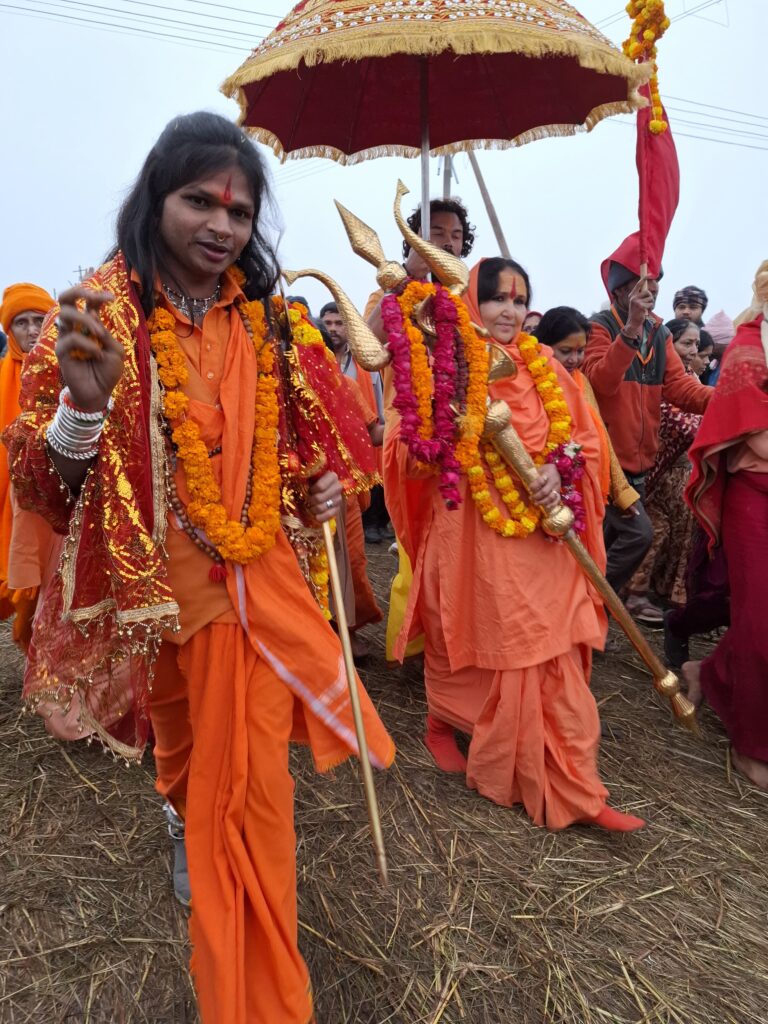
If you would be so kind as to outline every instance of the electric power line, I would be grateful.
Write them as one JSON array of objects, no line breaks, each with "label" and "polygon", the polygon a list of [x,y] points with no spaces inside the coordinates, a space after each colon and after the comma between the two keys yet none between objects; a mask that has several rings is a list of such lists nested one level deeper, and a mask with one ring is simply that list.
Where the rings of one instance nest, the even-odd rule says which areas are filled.
[{"label": "electric power line", "polygon": [[[674,131],[675,137],[683,137],[706,141],[722,145],[737,147],[768,152],[768,145],[764,146],[755,145],[750,143],[727,139],[719,138],[712,136],[705,136],[683,131]],[[634,121],[628,121],[620,117],[616,118],[606,119],[606,123],[628,127],[636,131],[636,125]]]},{"label": "electric power line", "polygon": [[109,7],[81,0],[33,0],[37,3],[44,3],[48,6],[73,6],[77,8],[87,8],[129,18],[151,22],[159,21],[172,23],[187,28],[204,28],[209,31],[228,32],[236,31],[220,27],[217,23],[224,21],[243,26],[249,29],[257,28],[271,30],[274,26],[259,22],[251,22],[219,15],[200,14],[181,7],[176,7],[147,0],[118,0],[123,4],[159,11],[178,13],[191,17],[213,20],[214,24],[197,24],[184,20],[167,18],[148,12],[135,12],[117,7],[113,4]]},{"label": "electric power line", "polygon": [[718,106],[697,101],[689,100],[678,97],[671,96],[667,96],[667,99],[688,104],[702,107],[713,110],[723,111],[728,113],[737,114],[757,120],[768,122],[768,116],[748,113],[743,111]]},{"label": "electric power line", "polygon": [[[684,11],[670,19],[673,23],[723,2],[723,0],[704,0],[698,6],[688,11]],[[623,9],[600,20],[595,22],[595,26],[601,29],[608,27],[628,18],[627,11]]]},{"label": "electric power line", "polygon": [[[185,32],[204,33],[203,42],[211,35],[225,37],[220,40],[215,38],[211,41],[219,42],[247,40],[247,49],[253,46],[253,34],[220,26],[188,22],[173,18],[167,18],[143,12],[136,13],[81,0],[27,0],[28,9],[65,18],[73,8],[72,17],[93,18],[108,16],[111,20],[101,24],[113,24],[120,27],[133,28],[146,28],[153,32],[180,29]],[[198,40],[200,36],[194,35],[187,38]],[[115,18],[128,19],[127,21],[119,21]],[[29,8],[29,4],[36,4],[34,8]],[[173,10],[165,7],[160,9]]]},{"label": "electric power line", "polygon": [[143,27],[79,17],[71,14],[60,14],[55,12],[33,11],[14,4],[0,2],[0,8],[21,16],[53,21],[58,24],[68,22],[82,25],[115,34],[129,35],[134,38],[138,36],[162,40],[177,45],[191,46],[195,48],[221,52],[235,52],[241,55],[252,47],[230,45],[226,42],[215,40],[208,41],[202,37],[187,37],[156,31]]}]

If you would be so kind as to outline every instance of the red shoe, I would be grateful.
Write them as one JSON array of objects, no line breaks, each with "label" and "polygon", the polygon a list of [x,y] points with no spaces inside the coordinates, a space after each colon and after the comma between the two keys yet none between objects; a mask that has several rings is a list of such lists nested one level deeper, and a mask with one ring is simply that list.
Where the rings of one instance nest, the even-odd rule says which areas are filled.
[{"label": "red shoe", "polygon": [[445,772],[466,773],[467,767],[467,762],[457,745],[453,727],[429,714],[426,720],[426,731],[424,742],[438,767]]},{"label": "red shoe", "polygon": [[593,824],[606,830],[616,832],[633,832],[643,828],[646,824],[645,820],[622,812],[605,805],[596,818],[584,820],[583,824]]}]

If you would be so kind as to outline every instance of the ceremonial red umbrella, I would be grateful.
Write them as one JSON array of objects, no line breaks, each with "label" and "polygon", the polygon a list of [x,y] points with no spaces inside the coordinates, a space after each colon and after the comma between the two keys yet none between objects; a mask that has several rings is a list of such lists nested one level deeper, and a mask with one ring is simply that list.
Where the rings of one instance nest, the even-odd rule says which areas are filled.
[{"label": "ceremonial red umbrella", "polygon": [[326,157],[348,164],[379,156],[422,156],[422,199],[428,201],[427,165],[429,153],[447,154],[463,150],[517,146],[542,137],[572,134],[581,129],[590,129],[606,116],[633,111],[639,104],[637,89],[649,77],[649,69],[634,64],[565,0],[394,0],[373,3],[354,0],[302,0],[223,85],[222,92],[239,101],[242,124],[281,158]]}]

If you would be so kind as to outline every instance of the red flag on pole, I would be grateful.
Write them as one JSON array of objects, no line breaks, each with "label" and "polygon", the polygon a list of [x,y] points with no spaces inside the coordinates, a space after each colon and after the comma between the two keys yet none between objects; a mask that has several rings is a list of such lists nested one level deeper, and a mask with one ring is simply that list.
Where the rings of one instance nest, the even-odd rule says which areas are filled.
[{"label": "red flag on pole", "polygon": [[[637,113],[637,129],[636,160],[639,178],[639,200],[638,207],[640,264],[647,264],[649,276],[656,278],[659,274],[666,241],[679,200],[679,165],[674,141],[666,112],[662,106],[662,116],[668,127],[660,132],[653,132],[650,126],[655,114],[650,104]],[[650,91],[647,85],[639,90],[650,100]]]}]

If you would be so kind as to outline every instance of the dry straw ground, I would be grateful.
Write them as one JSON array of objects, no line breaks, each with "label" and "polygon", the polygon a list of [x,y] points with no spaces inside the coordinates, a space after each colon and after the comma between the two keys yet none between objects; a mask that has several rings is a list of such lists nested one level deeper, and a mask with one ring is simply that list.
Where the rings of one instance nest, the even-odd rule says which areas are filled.
[{"label": "dry straw ground", "polygon": [[[768,800],[728,773],[724,736],[712,716],[706,717],[706,740],[699,743],[679,730],[653,697],[629,647],[597,662],[594,684],[608,735],[602,747],[602,771],[617,806],[647,817],[650,826],[638,836],[620,837],[581,827],[556,835],[532,827],[520,811],[498,808],[465,789],[460,779],[437,773],[420,742],[425,697],[417,668],[392,673],[384,667],[382,633],[377,630],[366,682],[400,747],[396,767],[378,781],[392,880],[386,892],[377,883],[357,775],[349,766],[324,779],[313,774],[302,751],[296,756],[300,939],[315,982],[319,1024],[668,1024],[756,1024],[768,1020]],[[0,658],[0,1016],[1,1024],[180,1024],[197,1020],[188,976],[185,916],[170,894],[168,841],[152,785],[152,760],[128,770],[88,746],[60,746],[47,738],[39,721],[19,716],[20,662],[4,632]],[[381,593],[393,568],[389,556],[378,550],[371,559]]]}]

